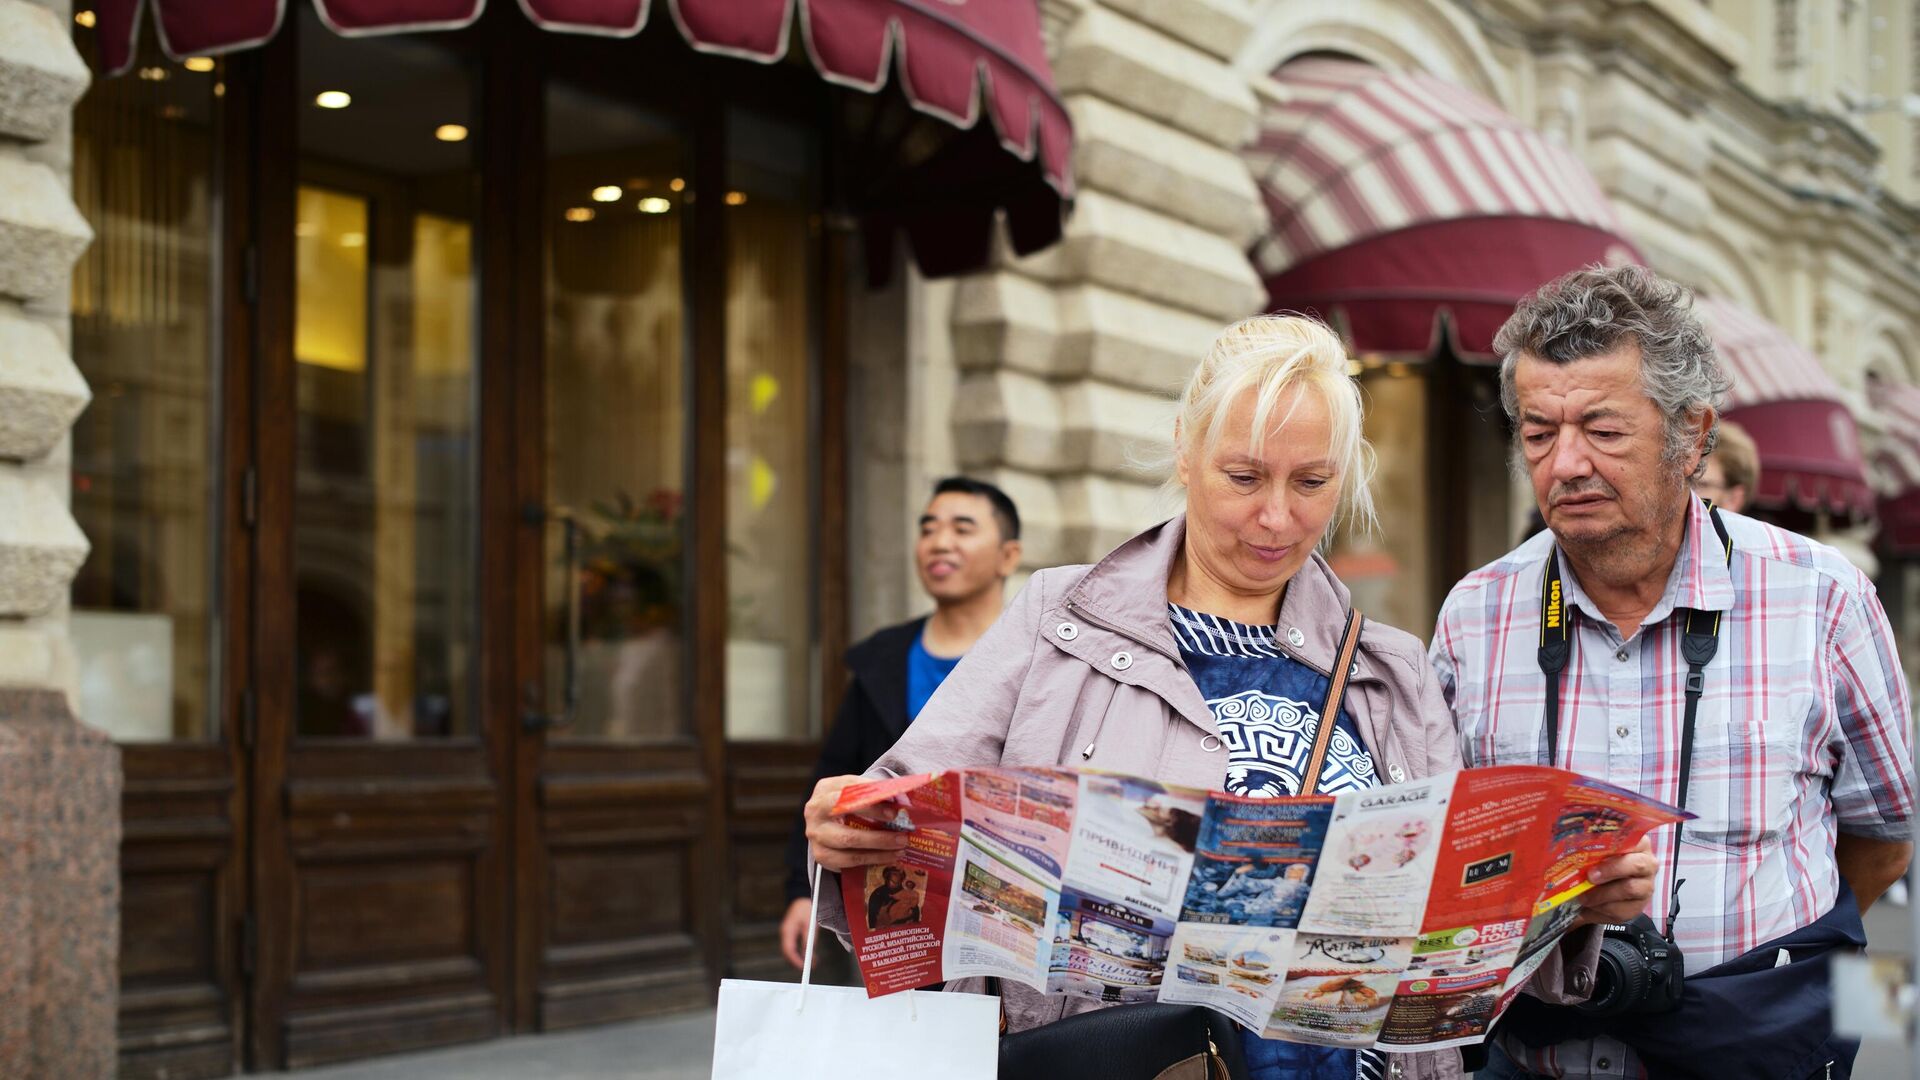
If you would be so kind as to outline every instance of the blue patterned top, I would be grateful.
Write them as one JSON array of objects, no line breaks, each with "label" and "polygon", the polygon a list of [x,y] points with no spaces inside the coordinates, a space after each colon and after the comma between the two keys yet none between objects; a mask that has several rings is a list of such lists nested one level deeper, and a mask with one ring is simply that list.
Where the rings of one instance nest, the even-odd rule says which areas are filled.
[{"label": "blue patterned top", "polygon": [[[1286,654],[1278,642],[1275,626],[1238,623],[1169,603],[1169,618],[1183,661],[1210,708],[1229,756],[1225,790],[1246,797],[1277,797],[1298,794],[1331,680]],[[1385,1075],[1385,1061],[1379,1053],[1261,1039],[1256,1031],[1244,1031],[1243,1039],[1251,1080],[1368,1080]],[[1328,795],[1379,786],[1374,762],[1345,708],[1340,711],[1321,772],[1318,791]]]},{"label": "blue patterned top", "polygon": [[[1329,688],[1329,678],[1288,656],[1277,642],[1276,627],[1238,623],[1169,603],[1171,626],[1187,669],[1207,701],[1230,756],[1225,786],[1230,793],[1252,797],[1296,795],[1318,728],[1318,714]],[[1379,786],[1374,763],[1347,711],[1340,711],[1320,777],[1319,792],[1330,794]]]}]

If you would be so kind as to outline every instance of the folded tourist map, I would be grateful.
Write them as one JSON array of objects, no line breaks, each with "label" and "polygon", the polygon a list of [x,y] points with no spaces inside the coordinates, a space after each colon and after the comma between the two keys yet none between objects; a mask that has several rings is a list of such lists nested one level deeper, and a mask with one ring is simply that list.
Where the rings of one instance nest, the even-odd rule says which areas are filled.
[{"label": "folded tourist map", "polygon": [[1415,1052],[1479,1041],[1577,917],[1590,868],[1654,830],[1692,815],[1612,785],[1548,767],[1501,765],[1334,796],[1243,798],[1099,771],[1013,768],[968,769],[860,783],[844,789],[834,810],[859,827],[908,831],[911,841],[891,863],[840,875],[856,956],[870,997],[973,976],[995,976],[1046,992],[1117,1002],[1157,1001],[1208,1006],[1270,1039]]}]

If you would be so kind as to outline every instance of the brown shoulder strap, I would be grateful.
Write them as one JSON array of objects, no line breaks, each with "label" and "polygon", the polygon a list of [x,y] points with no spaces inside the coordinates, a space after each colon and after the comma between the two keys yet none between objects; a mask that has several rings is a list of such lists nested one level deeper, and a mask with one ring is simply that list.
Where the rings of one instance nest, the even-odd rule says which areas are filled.
[{"label": "brown shoulder strap", "polygon": [[1351,672],[1364,618],[1356,611],[1350,610],[1331,671],[1328,695],[1321,711],[1313,748],[1302,779],[1300,795],[1315,794]]}]

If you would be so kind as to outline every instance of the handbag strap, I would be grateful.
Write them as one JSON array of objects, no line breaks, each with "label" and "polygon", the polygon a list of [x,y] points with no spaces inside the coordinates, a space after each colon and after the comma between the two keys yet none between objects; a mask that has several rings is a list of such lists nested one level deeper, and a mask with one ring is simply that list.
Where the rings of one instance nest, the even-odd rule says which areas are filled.
[{"label": "handbag strap", "polygon": [[1355,610],[1350,609],[1331,671],[1328,693],[1321,712],[1312,751],[1301,779],[1299,795],[1315,794],[1353,666],[1364,618]]}]

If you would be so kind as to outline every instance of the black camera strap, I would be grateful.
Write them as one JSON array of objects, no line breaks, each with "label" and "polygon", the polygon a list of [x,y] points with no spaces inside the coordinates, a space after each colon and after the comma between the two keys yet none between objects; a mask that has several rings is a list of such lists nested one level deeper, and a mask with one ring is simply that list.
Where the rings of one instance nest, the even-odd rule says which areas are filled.
[{"label": "black camera strap", "polygon": [[[1545,725],[1548,764],[1558,765],[1558,731],[1560,684],[1572,652],[1572,612],[1565,601],[1557,545],[1550,550],[1543,581],[1541,607],[1541,635],[1538,650],[1538,666],[1546,676]],[[1685,619],[1681,650],[1688,667],[1686,683],[1678,783],[1677,806],[1686,809],[1698,705],[1704,689],[1704,669],[1716,655],[1722,612],[1687,608],[1678,611]],[[1679,890],[1684,881],[1678,879],[1679,837],[1676,832],[1670,863],[1671,894],[1664,934],[1670,941],[1679,909]],[[1706,507],[1730,566],[1734,547],[1718,510],[1709,502]]]}]

